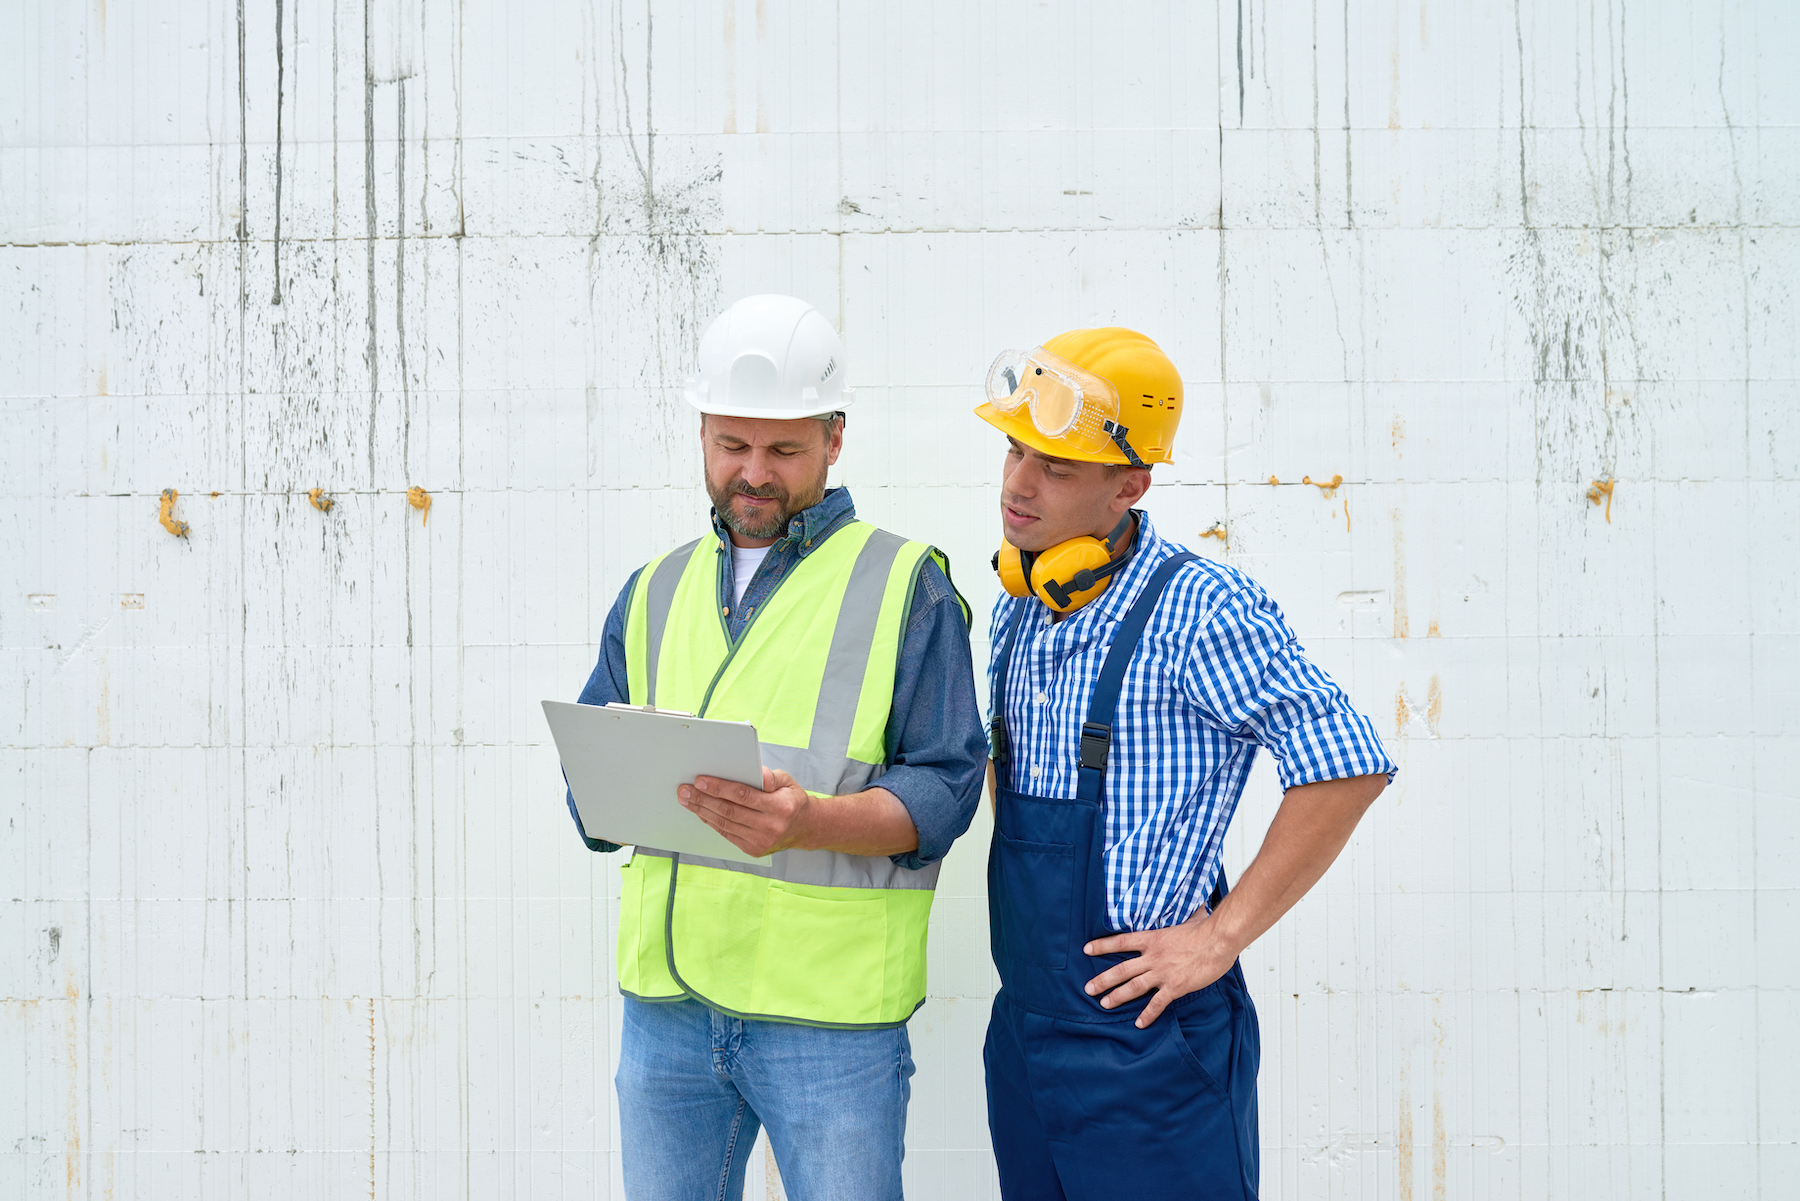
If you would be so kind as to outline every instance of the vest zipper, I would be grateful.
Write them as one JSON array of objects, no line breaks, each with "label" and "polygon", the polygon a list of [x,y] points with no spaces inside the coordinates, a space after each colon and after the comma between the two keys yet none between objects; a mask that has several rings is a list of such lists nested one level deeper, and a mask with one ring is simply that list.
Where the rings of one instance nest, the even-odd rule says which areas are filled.
[{"label": "vest zipper", "polygon": [[[733,661],[737,651],[747,640],[762,611],[766,610],[781,587],[785,585],[804,564],[803,558],[781,580],[761,605],[754,609],[740,636],[735,641],[730,637],[729,625],[723,608],[724,586],[723,573],[725,556],[721,546],[715,570],[715,599],[722,603],[715,606],[719,611],[719,620],[729,649],[708,686],[695,716],[705,717],[716,687]],[[819,543],[815,550],[821,549],[826,541],[859,522],[853,519],[844,523]]]}]

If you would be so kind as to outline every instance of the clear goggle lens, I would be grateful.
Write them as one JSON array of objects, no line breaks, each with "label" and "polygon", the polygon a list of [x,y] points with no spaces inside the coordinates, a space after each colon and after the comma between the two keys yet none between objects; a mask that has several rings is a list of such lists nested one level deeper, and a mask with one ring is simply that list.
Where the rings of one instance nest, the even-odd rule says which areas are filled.
[{"label": "clear goggle lens", "polygon": [[1030,352],[1006,351],[997,357],[988,374],[986,392],[989,403],[1003,412],[1012,412],[1027,405],[1034,427],[1046,437],[1062,437],[1075,426],[1082,412],[1085,390],[1073,367],[1040,348]]}]

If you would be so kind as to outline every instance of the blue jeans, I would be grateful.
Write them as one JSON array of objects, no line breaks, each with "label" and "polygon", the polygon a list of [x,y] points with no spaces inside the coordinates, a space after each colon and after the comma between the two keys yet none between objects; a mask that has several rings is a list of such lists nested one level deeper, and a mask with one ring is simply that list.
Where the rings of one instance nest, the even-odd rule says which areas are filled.
[{"label": "blue jeans", "polygon": [[787,1196],[793,1201],[900,1201],[906,1111],[914,1068],[906,1029],[838,1030],[729,1017],[695,1001],[647,1002],[625,997],[621,1055],[616,1076],[622,1134],[624,1184],[629,1201],[737,1201],[742,1195],[747,1162],[759,1129],[766,1125]]}]

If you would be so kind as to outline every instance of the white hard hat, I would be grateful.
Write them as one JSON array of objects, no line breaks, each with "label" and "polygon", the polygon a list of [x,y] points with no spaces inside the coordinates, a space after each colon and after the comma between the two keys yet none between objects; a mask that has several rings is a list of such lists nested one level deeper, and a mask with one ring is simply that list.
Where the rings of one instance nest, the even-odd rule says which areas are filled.
[{"label": "white hard hat", "polygon": [[684,395],[688,403],[703,414],[766,419],[786,419],[823,416],[850,407],[854,391],[844,385],[846,358],[843,344],[830,322],[805,301],[784,295],[764,294],[740,298],[711,323],[702,337],[698,352],[698,373],[685,384]]}]

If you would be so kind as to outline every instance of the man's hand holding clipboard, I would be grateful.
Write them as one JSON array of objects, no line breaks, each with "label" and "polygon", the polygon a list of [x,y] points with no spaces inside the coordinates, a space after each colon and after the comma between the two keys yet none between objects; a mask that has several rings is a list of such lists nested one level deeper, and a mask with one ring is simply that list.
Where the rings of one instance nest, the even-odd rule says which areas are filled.
[{"label": "man's hand holding clipboard", "polygon": [[810,846],[806,838],[808,819],[814,809],[814,800],[787,772],[766,767],[762,769],[763,786],[760,790],[741,783],[704,775],[677,789],[678,802],[748,855],[760,857],[779,851]]}]

